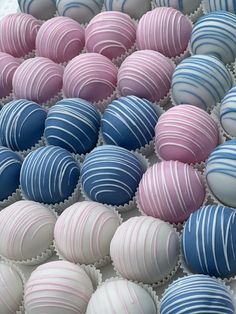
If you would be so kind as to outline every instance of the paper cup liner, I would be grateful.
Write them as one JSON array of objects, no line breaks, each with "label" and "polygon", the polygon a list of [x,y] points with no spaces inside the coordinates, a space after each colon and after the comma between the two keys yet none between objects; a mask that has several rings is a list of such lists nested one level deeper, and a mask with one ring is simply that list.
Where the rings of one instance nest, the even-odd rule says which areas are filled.
[{"label": "paper cup liner", "polygon": [[111,61],[119,68],[124,60],[130,55],[136,51],[137,49],[136,44],[135,42],[131,48],[130,48],[123,54],[122,55],[112,59]]},{"label": "paper cup liner", "polygon": [[0,211],[5,208],[22,199],[20,189],[19,187],[15,192],[6,199],[2,201],[0,201]]},{"label": "paper cup liner", "polygon": [[9,95],[0,99],[0,106],[3,107],[7,104],[13,100],[13,93],[12,91]]},{"label": "paper cup liner", "polygon": [[28,149],[27,150],[19,151],[18,152],[22,157],[23,158],[24,158],[30,153],[36,150],[41,147],[45,146],[45,143],[43,135],[41,138],[35,145]]},{"label": "paper cup liner", "polygon": [[99,285],[101,285],[102,281],[102,275],[100,271],[93,266],[89,265],[79,265],[86,273],[91,280],[93,285],[94,291],[96,290]]},{"label": "paper cup liner", "polygon": [[[94,267],[99,269],[111,263],[111,259],[110,255],[107,255],[105,256],[93,263],[85,264],[87,265],[94,266]],[[53,242],[54,248],[54,252],[55,250],[57,257],[58,255],[59,260],[63,260],[68,261],[72,263],[74,263],[78,265],[86,265],[83,263],[75,262],[68,259],[62,254],[56,244],[55,238]],[[122,224],[123,220],[121,216],[116,210],[112,209],[111,209],[117,216],[119,219],[120,226]]]},{"label": "paper cup liner", "polygon": [[63,99],[63,95],[61,90],[60,92],[59,92],[53,97],[49,100],[41,104],[43,105],[41,105],[44,109],[48,110],[59,101]]},{"label": "paper cup liner", "polygon": [[230,139],[234,139],[236,138],[232,136],[227,133],[222,126],[220,120],[220,108],[221,104],[219,103],[217,103],[216,106],[214,106],[210,113],[210,115],[215,122],[217,123],[219,132],[219,144],[223,144],[226,141]]},{"label": "paper cup liner", "polygon": [[[72,194],[66,199],[62,202],[53,204],[40,203],[44,206],[53,208],[58,215],[60,215],[66,208],[79,201],[80,196],[81,192],[80,187],[80,183],[78,182]],[[26,196],[21,188],[20,189],[21,198],[24,200],[33,200],[31,199],[30,199]]]},{"label": "paper cup liner", "polygon": [[28,60],[26,59],[34,58],[36,54],[35,53],[35,49],[32,50],[32,51],[25,55],[21,57],[23,60]]},{"label": "paper cup liner", "polygon": [[[137,285],[141,287],[150,295],[154,302],[156,306],[156,313],[159,313],[159,301],[158,297],[156,293],[150,285],[141,283],[137,283]],[[111,277],[102,282],[98,288],[104,286],[105,283],[112,282],[118,280],[126,280],[126,279],[119,277]]]},{"label": "paper cup liner", "polygon": [[20,269],[19,267],[18,267],[13,263],[9,261],[0,261],[0,264],[8,265],[9,266],[16,271],[20,278],[22,282],[23,286],[23,291],[21,303],[17,311],[16,310],[16,314],[24,314],[24,309],[23,305],[24,301],[24,287],[26,283],[26,279],[24,274]]}]

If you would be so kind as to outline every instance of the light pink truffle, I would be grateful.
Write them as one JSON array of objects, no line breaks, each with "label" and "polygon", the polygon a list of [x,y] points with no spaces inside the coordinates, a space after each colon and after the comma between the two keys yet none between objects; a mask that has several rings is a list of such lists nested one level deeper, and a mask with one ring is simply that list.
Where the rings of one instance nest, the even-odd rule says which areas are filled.
[{"label": "light pink truffle", "polygon": [[115,90],[117,81],[117,69],[113,63],[106,57],[96,53],[85,53],[87,54],[82,54],[72,59],[66,67],[63,78],[63,90],[65,97],[70,98],[81,98],[93,102],[97,102],[103,100],[112,95]]},{"label": "light pink truffle", "polygon": [[145,214],[171,223],[180,223],[186,220],[190,215],[190,214],[198,209],[202,206],[205,196],[205,187],[202,179],[198,172],[189,165],[176,161],[163,161],[163,162],[155,164],[146,171],[140,183],[138,191],[137,200],[139,209]]},{"label": "light pink truffle", "polygon": [[37,33],[42,23],[36,19],[32,16],[28,14],[22,13],[17,13],[15,14],[11,14],[6,16],[1,20],[0,25],[0,51],[8,53],[15,57],[22,57],[27,54],[31,52],[35,47],[35,42]]},{"label": "light pink truffle", "polygon": [[21,98],[34,101],[41,104],[49,100],[53,97],[59,93],[62,87],[63,67],[46,58],[40,57],[35,58],[26,60],[19,66],[15,73],[13,77],[13,90],[16,98],[21,99]]},{"label": "light pink truffle", "polygon": [[54,62],[61,63],[69,61],[80,53],[84,47],[85,41],[85,37],[84,30],[80,24],[73,20],[67,17],[56,17],[49,20],[43,24],[38,33],[36,39],[36,56],[46,57],[54,61]]},{"label": "light pink truffle", "polygon": [[162,115],[159,119],[155,129],[155,144],[156,150],[160,157],[166,160],[178,160],[185,163],[198,163],[206,160],[214,148],[218,145],[219,139],[219,135],[218,128],[216,123],[207,112],[197,107],[189,105],[180,105],[170,109]]},{"label": "light pink truffle", "polygon": [[12,89],[12,82],[13,76],[16,70],[19,66],[21,62],[17,59],[10,55],[9,54],[0,52],[0,98],[8,96],[11,93]]},{"label": "light pink truffle", "polygon": [[118,72],[118,88],[122,96],[133,95],[153,101],[158,101],[164,98],[168,93],[170,89],[171,85],[171,80],[174,70],[174,64],[167,58],[161,54],[161,53],[149,50],[143,50],[141,51],[137,51],[125,59],[120,68]]},{"label": "light pink truffle", "polygon": [[140,50],[148,49],[157,51],[168,57],[175,57],[186,51],[191,35],[192,29],[192,25],[189,19],[179,11],[173,8],[161,7],[148,12],[142,17],[138,25],[137,32],[137,45]]},{"label": "light pink truffle", "polygon": [[126,14],[121,12],[117,12],[103,12],[94,17],[90,22],[85,30],[86,48],[87,52],[94,52],[99,53],[111,59],[116,58],[124,54],[134,45],[136,37],[136,28],[134,23],[130,17]]}]

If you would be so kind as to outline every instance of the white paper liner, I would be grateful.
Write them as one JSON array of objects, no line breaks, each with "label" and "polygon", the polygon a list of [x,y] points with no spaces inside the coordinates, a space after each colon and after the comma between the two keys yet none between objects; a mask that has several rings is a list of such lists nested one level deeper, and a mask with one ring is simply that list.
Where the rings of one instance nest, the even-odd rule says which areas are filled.
[{"label": "white paper liner", "polygon": [[24,158],[30,153],[33,151],[34,151],[41,147],[45,146],[45,143],[43,135],[40,140],[33,146],[32,147],[27,149],[27,150],[22,151],[18,151],[19,154]]},{"label": "white paper liner", "polygon": [[221,124],[220,119],[220,110],[221,104],[219,103],[217,103],[215,107],[212,110],[210,114],[213,120],[217,123],[219,131],[219,144],[222,144],[226,141],[230,139],[235,139],[236,137],[234,137],[228,134],[224,129]]},{"label": "white paper liner", "polygon": [[123,62],[126,58],[137,50],[136,43],[134,43],[132,47],[128,49],[125,53],[118,57],[114,58],[111,60],[116,66],[117,67],[119,68]]},{"label": "white paper liner", "polygon": [[[136,197],[134,194],[134,197],[127,203],[123,205],[117,205],[102,204],[110,208],[119,212],[120,213],[124,213],[132,210],[136,208]],[[145,173],[150,166],[149,160],[144,156],[138,153],[134,152],[134,154],[138,157],[142,164]],[[85,192],[81,183],[81,193],[85,201],[93,201],[95,200],[91,200]]]},{"label": "white paper liner", "polygon": [[3,107],[7,104],[13,100],[13,93],[12,91],[9,95],[0,99],[0,107]]},{"label": "white paper liner", "polygon": [[[150,285],[141,283],[137,283],[137,285],[141,287],[150,295],[154,302],[156,306],[156,313],[159,313],[159,299],[156,293]],[[122,280],[120,279],[126,280],[126,279],[119,277],[111,277],[102,282],[98,288],[104,286],[105,283],[112,282],[118,280]]]},{"label": "white paper liner", "polygon": [[48,110],[59,101],[63,99],[63,96],[62,91],[59,91],[56,95],[49,100],[41,104],[41,105],[44,109]]},{"label": "white paper liner", "polygon": [[25,55],[21,57],[23,60],[27,60],[28,59],[36,57],[35,56],[35,49],[32,50],[32,51]]},{"label": "white paper liner", "polygon": [[0,264],[8,265],[9,266],[15,270],[19,276],[22,282],[23,286],[23,291],[21,303],[17,311],[16,310],[16,314],[24,314],[24,310],[23,306],[24,300],[24,288],[26,281],[25,275],[24,274],[20,269],[19,267],[18,267],[13,263],[9,261],[0,261]]},{"label": "white paper liner", "polygon": [[[94,266],[94,267],[99,269],[111,263],[111,259],[110,255],[106,255],[108,256],[105,256],[94,263],[89,263],[88,265]],[[56,244],[55,239],[54,239],[53,243],[55,252],[59,259],[59,260],[63,260],[68,261],[72,263],[74,263],[74,262],[68,259],[61,253]],[[122,217],[121,216],[116,210],[112,209],[111,209],[117,216],[119,220],[119,224],[121,225],[123,221]],[[78,261],[77,265],[84,265],[84,263],[79,263]]]},{"label": "white paper liner", "polygon": [[0,201],[0,210],[4,209],[4,208],[9,206],[14,203],[22,199],[21,196],[20,188],[18,188],[15,192],[6,199],[2,201]]},{"label": "white paper liner", "polygon": [[102,275],[100,271],[93,266],[89,265],[80,265],[80,266],[87,274],[91,280],[93,285],[94,291],[96,290],[99,285],[101,285],[102,281]]}]

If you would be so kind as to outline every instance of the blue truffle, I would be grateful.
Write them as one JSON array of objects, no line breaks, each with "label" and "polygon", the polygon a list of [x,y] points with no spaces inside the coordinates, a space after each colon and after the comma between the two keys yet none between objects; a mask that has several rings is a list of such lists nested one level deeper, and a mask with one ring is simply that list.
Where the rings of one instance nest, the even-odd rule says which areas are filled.
[{"label": "blue truffle", "polygon": [[226,286],[215,279],[208,276],[202,275],[191,275],[178,279],[167,288],[164,294],[160,304],[160,313],[163,314],[232,314],[234,313],[234,307],[231,295],[229,291]]},{"label": "blue truffle", "polygon": [[123,148],[109,145],[105,145],[96,148],[90,153],[86,157],[81,169],[81,181],[84,192],[91,200],[110,205],[123,205],[131,200],[135,194],[140,181],[145,170],[141,162],[135,154]]},{"label": "blue truffle", "polygon": [[16,151],[21,151],[26,150],[37,144],[43,135],[45,125],[45,121],[47,114],[45,110],[41,106],[36,103],[26,100],[22,99],[20,100],[13,101],[4,106],[0,113],[0,137],[2,145],[10,148]]},{"label": "blue truffle", "polygon": [[95,107],[85,100],[79,99],[64,99],[57,103],[49,110],[45,125],[45,136],[48,144],[63,147],[72,153],[81,154],[85,154],[91,151],[96,146],[98,139],[100,124],[100,116]]},{"label": "blue truffle", "polygon": [[16,153],[7,148],[0,146],[0,201],[2,201],[12,195],[16,190],[19,186],[20,177],[20,173],[22,162],[21,157]]},{"label": "blue truffle", "polygon": [[203,207],[191,215],[184,227],[182,239],[182,250],[185,261],[190,270],[195,273],[199,273],[223,278],[232,276],[236,274],[236,212],[230,208],[222,206],[214,205]]},{"label": "blue truffle", "polygon": [[26,198],[34,201],[49,204],[53,204],[61,202],[68,198],[73,192],[78,182],[80,173],[79,166],[70,153],[60,147],[48,146],[46,147],[42,147],[30,153],[25,159],[22,166],[20,177],[20,182],[22,190]]},{"label": "blue truffle", "polygon": [[135,96],[127,96],[113,101],[106,109],[102,119],[101,129],[103,138],[106,144],[121,146],[129,150],[134,150],[143,147],[151,141],[155,135],[155,126],[158,120],[159,115],[153,106],[152,103],[147,100],[139,98]]}]

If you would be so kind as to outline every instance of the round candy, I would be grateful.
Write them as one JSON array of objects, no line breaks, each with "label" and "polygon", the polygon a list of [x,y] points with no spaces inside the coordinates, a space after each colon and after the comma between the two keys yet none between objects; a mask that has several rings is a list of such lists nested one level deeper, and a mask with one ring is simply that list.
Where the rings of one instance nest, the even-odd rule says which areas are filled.
[{"label": "round candy", "polygon": [[151,10],[151,0],[105,0],[104,3],[106,12],[107,11],[118,11],[123,12],[129,15],[133,18],[136,19],[140,19],[144,13],[145,14],[147,11]]},{"label": "round candy", "polygon": [[122,224],[117,230],[111,242],[110,252],[112,260],[116,269],[122,277],[131,280],[146,283],[156,283],[169,275],[173,270],[177,264],[179,253],[179,240],[176,231],[169,225],[161,220],[150,217],[140,216],[131,218]]},{"label": "round candy", "polygon": [[201,109],[190,105],[180,105],[170,109],[161,116],[155,128],[155,146],[159,156],[165,160],[178,160],[184,163],[199,163],[206,160],[212,151],[218,144],[219,140],[218,131],[218,127],[215,121],[212,119],[210,115]]},{"label": "round candy", "polygon": [[17,68],[18,68],[20,64],[20,60],[17,59],[6,53],[0,52],[0,74],[1,72],[0,81],[0,98],[2,98],[8,96],[12,91],[12,82],[13,76]]},{"label": "round candy", "polygon": [[182,248],[183,256],[188,268],[193,272],[223,278],[234,276],[236,273],[236,244],[234,240],[236,236],[236,212],[230,208],[222,206],[213,205],[201,208],[190,216],[184,227],[182,238]]},{"label": "round candy", "polygon": [[113,63],[106,57],[96,53],[85,53],[87,54],[82,54],[76,57],[66,66],[63,78],[63,91],[66,98],[75,97],[84,99],[92,102],[96,102],[101,101],[112,95],[115,90],[117,81],[117,69]]},{"label": "round candy", "polygon": [[54,230],[55,244],[58,251],[65,259],[76,264],[92,264],[99,261],[110,254],[110,243],[113,236],[120,223],[119,217],[115,212],[101,204],[95,202],[85,201],[83,202],[79,202],[67,208],[58,219]]},{"label": "round candy", "polygon": [[197,171],[187,164],[176,161],[163,161],[163,162],[155,164],[147,170],[142,179],[139,186],[137,198],[139,207],[145,215],[155,217],[171,223],[181,223],[189,217],[191,213],[197,210],[203,203],[205,195],[205,189],[203,181]]},{"label": "round candy", "polygon": [[81,169],[81,182],[84,192],[91,200],[110,205],[123,205],[131,200],[134,196],[144,171],[144,168],[141,162],[135,154],[121,147],[109,145],[105,145],[96,148],[87,155]]},{"label": "round candy", "polygon": [[27,283],[26,282],[24,301],[25,311],[29,314],[34,314],[43,313],[52,314],[56,313],[61,314],[66,314],[85,313],[90,298],[93,292],[92,282],[86,273],[80,266],[64,261],[54,261],[56,262],[51,262],[41,265],[33,271]]},{"label": "round candy", "polygon": [[22,166],[20,178],[21,188],[26,198],[42,203],[53,204],[62,202],[70,196],[75,189],[79,179],[80,171],[79,166],[69,152],[59,147],[49,146],[45,147],[42,147],[31,153],[25,158]]},{"label": "round candy", "polygon": [[19,201],[3,209],[0,213],[0,224],[2,240],[0,243],[0,254],[8,259],[16,261],[22,261],[35,258],[47,250],[53,242],[53,234],[56,218],[54,214],[47,208],[38,203],[31,201]]},{"label": "round candy", "polygon": [[56,3],[58,14],[62,16],[66,16],[71,18],[75,20],[80,23],[87,23],[96,15],[101,12],[102,6],[103,4],[103,0],[56,0]]},{"label": "round candy", "polygon": [[0,304],[1,312],[5,314],[12,314],[16,313],[19,309],[21,305],[23,298],[23,282],[21,277],[18,271],[15,266],[12,266],[8,264],[0,263]]},{"label": "round candy", "polygon": [[44,23],[41,27],[37,35],[36,40],[36,54],[37,56],[49,58],[55,62],[60,63],[66,62],[70,60],[79,54],[82,50],[84,48],[85,40],[84,30],[80,24],[73,20],[69,18],[65,17],[55,17]]},{"label": "round candy", "polygon": [[216,11],[208,14],[204,16],[197,22],[193,28],[191,39],[191,47],[193,54],[201,54],[212,55],[216,57],[226,64],[226,63],[230,63],[235,61],[236,55],[236,38],[235,34],[236,22],[236,15],[228,12],[220,11]]},{"label": "round candy", "polygon": [[136,39],[136,28],[134,23],[129,16],[123,13],[117,12],[102,12],[93,18],[90,22],[86,28],[85,32],[86,48],[87,52],[92,52],[99,53],[111,59],[119,57],[124,54],[133,47]]},{"label": "round candy", "polygon": [[235,14],[236,12],[236,4],[235,0],[203,0],[203,3],[204,11],[208,12],[221,11],[228,11]]},{"label": "round candy", "polygon": [[91,104],[84,100],[75,98],[73,99],[65,99],[58,102],[49,110],[45,125],[45,136],[48,144],[62,147],[73,153],[80,154],[85,154],[93,149],[97,145],[100,123],[100,116],[96,109]]},{"label": "round candy", "polygon": [[164,98],[169,92],[171,85],[171,81],[172,75],[174,71],[174,66],[172,62],[167,58],[161,54],[155,51],[148,50],[144,50],[135,52],[124,60],[118,72],[118,88],[122,96],[133,95],[153,101],[158,101]]},{"label": "round candy", "polygon": [[140,19],[137,30],[137,45],[140,50],[145,50],[145,49],[157,51],[170,58],[178,56],[186,51],[191,35],[192,25],[189,19],[180,12],[172,8],[162,7],[164,8],[157,8],[153,10],[148,12]]},{"label": "round candy", "polygon": [[202,314],[207,314],[205,313],[214,314],[218,313],[223,314],[234,314],[234,307],[232,297],[228,288],[223,284],[215,279],[208,276],[200,275],[193,275],[180,278],[170,285],[166,290],[161,301],[160,308],[160,314],[183,314],[181,313],[189,314],[195,313]]},{"label": "round candy", "polygon": [[102,136],[106,144],[121,146],[129,150],[134,150],[143,147],[153,140],[154,134],[154,129],[159,117],[159,116],[152,103],[144,99],[139,98],[135,96],[129,96],[125,97],[122,97],[117,100],[114,100],[106,109],[101,121],[101,126]]},{"label": "round candy", "polygon": [[156,314],[157,312],[156,306],[150,294],[143,288],[135,283],[129,281],[124,279],[118,278],[106,282],[99,287],[92,296],[89,302],[86,314],[112,314],[126,313],[133,314],[141,314],[145,313],[152,314]]},{"label": "round candy", "polygon": [[184,13],[185,14],[190,14],[197,10],[199,7],[201,3],[201,0],[196,0],[192,1],[186,0],[155,0],[156,5],[159,7],[172,7]]},{"label": "round candy", "polygon": [[13,90],[15,94],[16,98],[23,98],[37,102],[41,104],[49,100],[60,92],[62,87],[62,81],[63,71],[63,67],[46,58],[40,57],[36,57],[25,61],[19,66],[14,75],[13,80]]},{"label": "round candy", "polygon": [[221,103],[220,110],[220,119],[221,125],[227,133],[233,137],[236,137],[236,122],[235,124],[236,116],[236,86],[235,86],[226,94]]},{"label": "round candy", "polygon": [[27,54],[31,52],[35,48],[35,44],[36,36],[41,24],[41,22],[37,20],[32,16],[28,14],[20,13],[10,14],[4,17],[0,22],[0,51],[8,53],[15,57],[22,57]]},{"label": "round candy", "polygon": [[42,137],[44,131],[45,121],[47,114],[45,110],[41,106],[33,102],[22,99],[20,100],[15,100],[11,102],[4,106],[0,112],[0,138],[2,145],[11,148],[12,150],[21,151],[29,149],[37,144]]},{"label": "round candy", "polygon": [[233,79],[231,74],[221,61],[212,56],[200,55],[196,55],[182,61],[176,68],[172,80],[172,95],[174,103],[178,105],[181,104],[191,104],[206,110],[217,103],[221,101],[225,94],[233,85]]},{"label": "round candy", "polygon": [[21,157],[16,153],[7,148],[0,146],[0,201],[2,201],[12,195],[16,190],[19,186],[19,182],[21,166],[22,162]]},{"label": "round candy", "polygon": [[210,189],[217,199],[221,201],[224,204],[229,206],[236,207],[236,196],[235,192],[236,186],[236,178],[235,174],[236,162],[236,140],[230,140],[219,146],[213,151],[207,161],[206,168],[206,175],[207,183]]},{"label": "round candy", "polygon": [[36,18],[42,20],[46,20],[51,18],[55,15],[56,11],[56,5],[55,0],[39,0],[41,1],[35,0],[18,0],[18,2],[21,12],[27,13],[30,14]]}]

